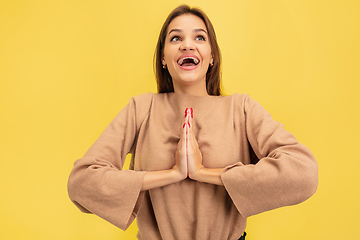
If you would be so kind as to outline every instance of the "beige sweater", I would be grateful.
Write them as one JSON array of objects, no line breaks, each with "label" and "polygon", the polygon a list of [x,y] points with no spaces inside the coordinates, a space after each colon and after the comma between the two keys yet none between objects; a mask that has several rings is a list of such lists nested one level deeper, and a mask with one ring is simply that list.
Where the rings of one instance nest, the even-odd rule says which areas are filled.
[{"label": "beige sweater", "polygon": [[[246,217],[276,208],[299,203],[307,199],[317,190],[317,163],[310,151],[296,140],[294,136],[284,129],[282,125],[271,118],[264,108],[247,95],[236,94],[229,96],[195,96],[175,93],[157,94],[148,93],[133,97],[130,102],[115,118],[81,159],[76,161],[68,183],[68,189],[71,200],[84,212],[93,213],[125,230],[137,216],[138,231],[138,239],[156,240],[160,239],[233,240],[238,239],[246,228]],[[158,171],[172,168],[175,163],[174,157],[178,141],[185,108],[194,108],[193,128],[203,157],[203,165],[207,168],[224,168],[221,176],[224,186],[219,186],[186,179],[178,183],[142,192],[141,188],[145,171]],[[125,158],[128,153],[132,153],[131,170],[122,170]]]}]

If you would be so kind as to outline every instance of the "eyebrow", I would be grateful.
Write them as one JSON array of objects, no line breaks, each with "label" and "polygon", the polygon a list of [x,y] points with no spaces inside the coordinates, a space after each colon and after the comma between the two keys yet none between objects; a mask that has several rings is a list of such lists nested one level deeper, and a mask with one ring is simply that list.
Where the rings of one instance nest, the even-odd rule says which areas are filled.
[{"label": "eyebrow", "polygon": [[[183,32],[183,30],[179,29],[175,29],[177,28],[170,30],[168,34],[168,35],[173,32]],[[203,32],[207,34],[207,33],[204,29],[200,28],[196,28],[198,29],[194,29],[193,32]]]}]

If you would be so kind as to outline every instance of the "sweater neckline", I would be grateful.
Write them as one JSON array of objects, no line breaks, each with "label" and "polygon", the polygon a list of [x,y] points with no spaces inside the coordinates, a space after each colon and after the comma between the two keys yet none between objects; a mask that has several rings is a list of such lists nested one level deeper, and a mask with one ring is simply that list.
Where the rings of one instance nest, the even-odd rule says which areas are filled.
[{"label": "sweater neckline", "polygon": [[180,98],[197,99],[207,99],[214,98],[223,97],[225,96],[220,96],[208,95],[200,96],[184,93],[180,93],[168,92],[170,93],[165,93],[169,95],[169,97]]}]

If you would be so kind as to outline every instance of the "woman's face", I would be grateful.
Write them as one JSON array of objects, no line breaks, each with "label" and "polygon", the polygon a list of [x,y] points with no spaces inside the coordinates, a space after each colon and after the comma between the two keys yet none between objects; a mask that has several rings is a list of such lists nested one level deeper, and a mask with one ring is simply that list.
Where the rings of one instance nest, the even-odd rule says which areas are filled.
[{"label": "woman's face", "polygon": [[173,81],[175,93],[177,89],[182,89],[189,86],[198,86],[206,89],[206,74],[209,67],[213,60],[211,52],[211,48],[206,27],[201,18],[191,14],[183,14],[183,15],[176,17],[168,26],[163,55],[162,62],[168,69]]}]

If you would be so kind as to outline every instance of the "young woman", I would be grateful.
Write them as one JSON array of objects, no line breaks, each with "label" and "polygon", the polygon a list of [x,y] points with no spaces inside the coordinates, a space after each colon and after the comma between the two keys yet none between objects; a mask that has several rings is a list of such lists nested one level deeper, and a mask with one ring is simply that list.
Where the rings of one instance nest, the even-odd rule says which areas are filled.
[{"label": "young woman", "polygon": [[[139,230],[137,239],[165,239],[230,240],[245,239],[246,217],[280,207],[299,203],[307,199],[317,190],[317,163],[310,151],[296,140],[294,136],[282,128],[282,124],[273,120],[268,112],[247,95],[236,94],[224,97],[220,93],[220,71],[221,57],[214,30],[210,20],[201,10],[183,5],[171,12],[161,30],[156,50],[155,60],[159,94],[149,93],[133,97],[128,104],[115,118],[81,159],[76,161],[68,183],[69,197],[83,212],[94,213],[124,230],[129,226],[136,217]],[[131,170],[122,170],[127,153],[132,153]]]}]

